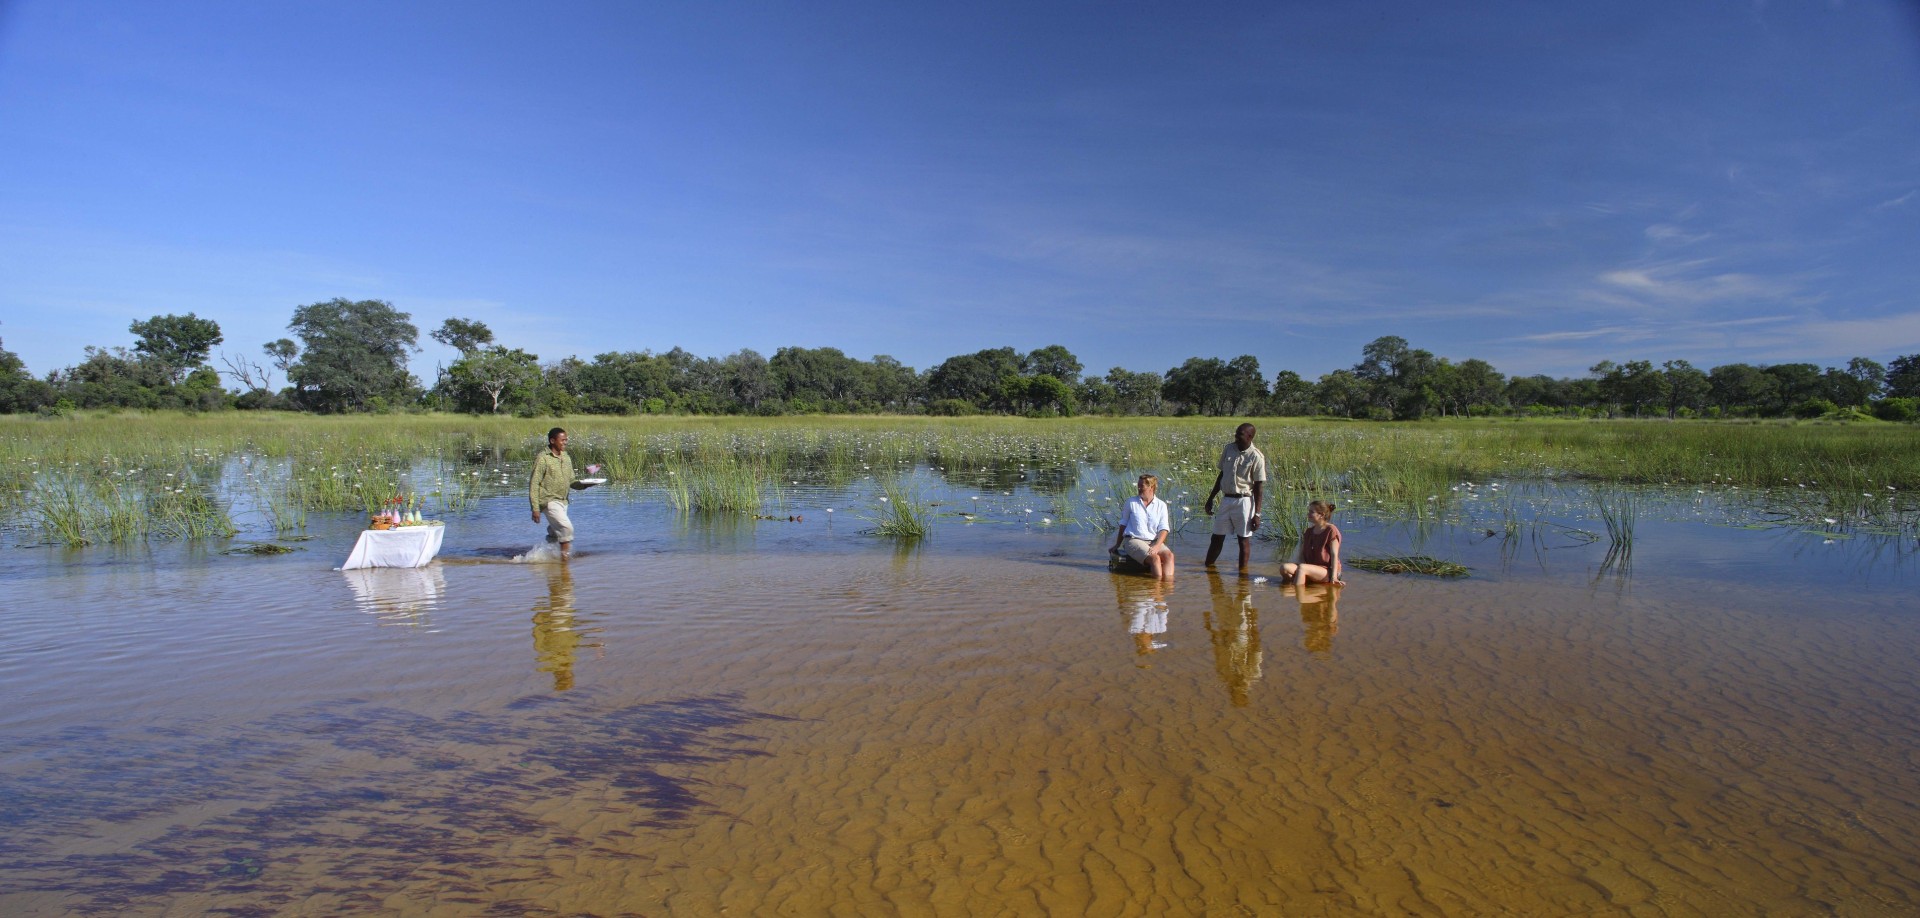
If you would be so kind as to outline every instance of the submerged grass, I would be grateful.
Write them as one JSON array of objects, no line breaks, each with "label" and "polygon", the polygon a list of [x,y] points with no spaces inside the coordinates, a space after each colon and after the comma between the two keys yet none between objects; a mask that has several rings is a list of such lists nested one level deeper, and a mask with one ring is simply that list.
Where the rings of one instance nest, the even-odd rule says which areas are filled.
[{"label": "submerged grass", "polygon": [[1376,558],[1349,558],[1343,562],[1355,568],[1382,573],[1415,573],[1448,578],[1469,576],[1469,568],[1456,563],[1419,555]]}]

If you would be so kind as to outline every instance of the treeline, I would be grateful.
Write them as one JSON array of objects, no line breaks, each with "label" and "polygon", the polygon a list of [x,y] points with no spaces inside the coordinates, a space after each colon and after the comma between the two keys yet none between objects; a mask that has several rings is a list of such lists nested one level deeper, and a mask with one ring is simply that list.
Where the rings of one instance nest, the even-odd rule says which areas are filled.
[{"label": "treeline", "polygon": [[1845,366],[1727,364],[1702,371],[1684,360],[1601,362],[1585,377],[1505,376],[1483,359],[1452,361],[1388,335],[1364,346],[1359,363],[1309,380],[1288,369],[1267,377],[1254,357],[1191,358],[1163,373],[1115,368],[1093,376],[1067,348],[1056,344],[1023,353],[1008,346],[952,357],[922,372],[884,355],[861,361],[834,348],[783,347],[769,357],[747,349],[722,357],[700,357],[682,349],[621,351],[543,362],[535,355],[497,342],[485,323],[452,317],[429,335],[460,354],[426,385],[407,368],[420,336],[409,315],[382,301],[337,299],[298,307],[288,327],[293,336],[264,344],[256,356],[213,352],[225,340],[216,322],[193,315],[162,315],[131,323],[132,347],[86,347],[82,362],[35,379],[16,356],[0,347],[0,411],[56,414],[80,408],[285,409],[327,413],[431,409],[530,416],[577,414],[746,414],[871,413],[1069,415],[1327,416],[1387,420],[1519,414],[1586,417],[1861,417],[1912,422],[1920,413],[1920,355],[1904,356],[1887,365],[1856,357]]}]

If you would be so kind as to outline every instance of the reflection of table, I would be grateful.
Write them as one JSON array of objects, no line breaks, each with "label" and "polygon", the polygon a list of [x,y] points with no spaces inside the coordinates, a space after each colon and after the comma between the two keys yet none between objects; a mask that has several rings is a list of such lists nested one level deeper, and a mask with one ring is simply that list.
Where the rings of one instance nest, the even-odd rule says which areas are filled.
[{"label": "reflection of table", "polygon": [[362,610],[377,617],[384,624],[422,625],[426,623],[426,617],[440,602],[446,584],[441,567],[429,567],[424,569],[364,569],[345,571],[343,575],[352,589],[356,605]]},{"label": "reflection of table", "polygon": [[440,550],[446,527],[438,525],[423,525],[384,530],[367,530],[362,532],[342,570],[378,567],[416,568],[431,562]]}]

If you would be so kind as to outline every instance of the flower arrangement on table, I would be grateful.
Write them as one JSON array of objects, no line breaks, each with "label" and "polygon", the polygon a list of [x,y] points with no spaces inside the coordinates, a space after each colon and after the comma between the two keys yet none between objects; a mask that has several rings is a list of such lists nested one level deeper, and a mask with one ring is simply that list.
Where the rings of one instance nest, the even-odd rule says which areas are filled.
[{"label": "flower arrangement on table", "polygon": [[416,496],[400,496],[396,495],[384,502],[385,510],[371,515],[369,528],[376,530],[385,530],[403,527],[429,525],[443,525],[441,521],[424,519],[419,508],[420,499]]}]

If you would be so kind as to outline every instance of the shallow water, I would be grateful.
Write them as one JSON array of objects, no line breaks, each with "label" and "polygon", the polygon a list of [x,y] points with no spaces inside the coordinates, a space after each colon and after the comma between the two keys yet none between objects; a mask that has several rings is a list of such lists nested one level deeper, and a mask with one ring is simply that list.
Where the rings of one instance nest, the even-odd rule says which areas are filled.
[{"label": "shallow water", "polygon": [[[1020,522],[945,526],[916,550],[864,536],[833,499],[791,501],[802,521],[679,521],[652,504],[601,494],[577,502],[580,553],[569,565],[511,563],[540,533],[511,498],[451,520],[443,561],[420,571],[339,572],[352,522],[318,520],[295,555],[238,558],[195,547],[0,551],[7,601],[0,653],[0,915],[404,912],[408,914],[1489,914],[1913,914],[1920,904],[1920,693],[1910,548],[1792,531],[1751,532],[1680,519],[1644,519],[1630,568],[1604,563],[1605,545],[1558,538],[1491,539],[1473,528],[1347,520],[1349,554],[1422,549],[1475,567],[1465,581],[1352,573],[1338,597],[1204,572],[1198,530],[1176,536],[1182,575],[1171,589],[1104,571],[1100,533]],[[1253,573],[1270,575],[1276,545],[1261,542]]]}]

